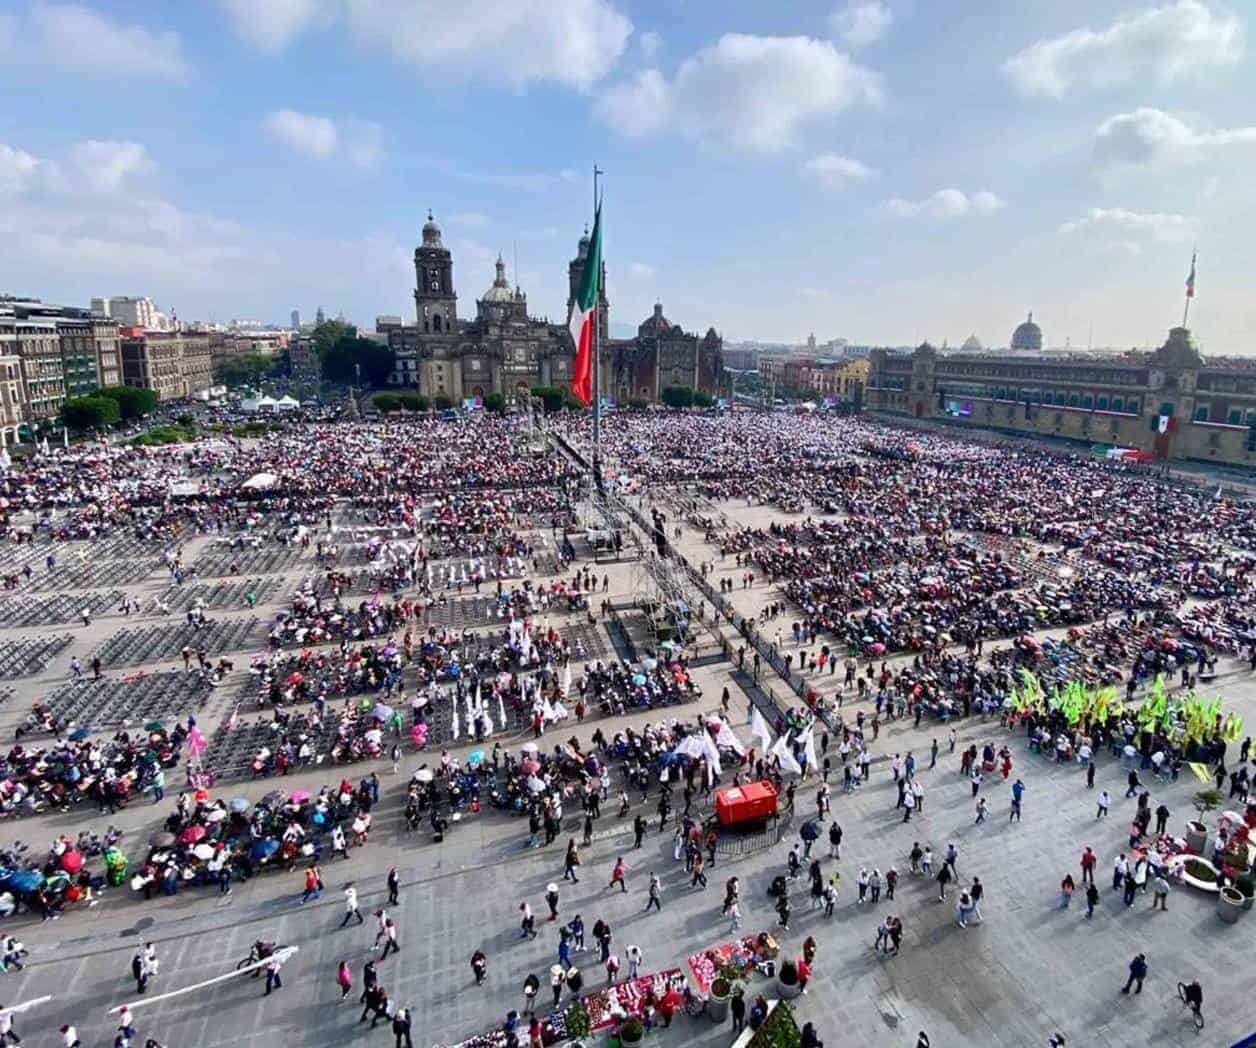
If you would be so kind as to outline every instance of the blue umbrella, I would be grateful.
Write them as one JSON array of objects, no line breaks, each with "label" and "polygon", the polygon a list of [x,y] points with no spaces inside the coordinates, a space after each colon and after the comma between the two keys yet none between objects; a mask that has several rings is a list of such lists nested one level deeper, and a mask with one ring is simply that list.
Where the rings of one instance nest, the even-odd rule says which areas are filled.
[{"label": "blue umbrella", "polygon": [[86,726],[76,729],[67,736],[72,741],[81,741],[90,736],[92,729]]},{"label": "blue umbrella", "polygon": [[475,767],[484,761],[485,755],[483,751],[479,751],[477,750],[470,753],[467,758],[467,764],[471,767]]},{"label": "blue umbrella", "polygon": [[267,838],[256,841],[252,846],[250,852],[250,857],[256,861],[268,858],[279,850],[280,844],[278,840],[274,838]]},{"label": "blue umbrella", "polygon": [[37,870],[19,870],[10,875],[8,879],[8,886],[13,892],[28,893],[37,890],[44,882],[44,876]]},{"label": "blue umbrella", "polygon": [[242,813],[248,810],[250,803],[246,798],[240,797],[236,797],[230,803],[230,811],[238,813]]}]

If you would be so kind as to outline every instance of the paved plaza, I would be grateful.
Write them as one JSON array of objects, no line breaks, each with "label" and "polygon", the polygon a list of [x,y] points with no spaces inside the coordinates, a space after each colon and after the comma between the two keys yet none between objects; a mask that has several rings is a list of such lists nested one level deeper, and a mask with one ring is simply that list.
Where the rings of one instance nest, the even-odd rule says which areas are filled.
[{"label": "paved plaza", "polygon": [[[1060,765],[1029,751],[1024,736],[976,716],[955,721],[959,745],[950,753],[946,724],[887,722],[874,742],[871,781],[851,795],[842,794],[835,739],[832,818],[844,828],[840,863],[829,858],[824,838],[816,846],[825,876],[840,868],[842,885],[833,918],[810,908],[804,878],[792,883],[793,921],[781,932],[767,890],[796,838],[709,867],[710,888],[694,890],[649,802],[634,793],[629,819],[616,819],[617,778],[583,859],[578,886],[562,880],[562,848],[582,822],[573,810],[558,841],[543,850],[528,850],[526,820],[491,811],[464,820],[438,845],[425,825],[411,833],[401,815],[410,773],[437,754],[407,752],[395,777],[387,759],[296,771],[281,783],[290,792],[378,771],[383,791],[369,844],[323,866],[327,892],[302,906],[302,872],[259,875],[222,896],[209,887],[145,901],[125,887],[107,890],[93,909],[77,907],[46,923],[25,912],[5,923],[31,950],[24,970],[2,975],[6,1003],[52,998],[15,1019],[25,1045],[59,1045],[58,1024],[73,1021],[86,1045],[110,1045],[116,1026],[106,1009],[135,998],[130,959],[143,942],[154,942],[161,965],[147,996],[169,994],[233,970],[257,939],[298,946],[276,994],[263,996],[264,980],[236,977],[135,1009],[139,1045],[150,1036],[169,1046],[382,1044],[392,1031],[359,1023],[362,964],[379,954],[372,912],[386,900],[384,874],[399,869],[398,952],[377,966],[394,1004],[413,1008],[415,1044],[450,1044],[496,1027],[507,1010],[523,1006],[522,983],[533,972],[545,984],[558,947],[557,927],[546,920],[545,885],[559,884],[561,920],[608,921],[618,954],[634,943],[644,951],[643,972],[686,967],[686,957],[733,938],[720,906],[726,877],[741,881],[744,933],[775,930],[788,956],[812,935],[820,945],[812,981],[796,1010],[829,1045],[913,1046],[922,1030],[934,1045],[1038,1046],[1059,1030],[1071,1045],[1230,1044],[1256,1031],[1245,963],[1253,926],[1220,924],[1212,898],[1176,886],[1162,914],[1141,894],[1130,909],[1111,887],[1111,862],[1125,848],[1136,801],[1124,799],[1126,770],[1103,752],[1092,790],[1077,763]],[[40,674],[18,678],[0,710],[0,729],[11,733],[37,701],[69,683],[71,656],[83,663],[128,630],[166,657],[136,663],[126,653],[105,668],[110,680],[182,670],[181,659],[147,634],[184,622],[149,610],[171,584],[157,553],[143,561],[130,551],[131,571],[108,570],[108,587],[141,598],[145,611],[123,618],[112,601],[86,625],[72,616],[55,628],[72,639]],[[270,570],[258,604],[208,611],[236,666],[213,691],[174,693],[168,718],[194,714],[208,737],[234,710],[259,632],[317,565],[310,550],[241,568],[247,575]],[[182,783],[171,773],[165,804],[141,796],[114,816],[99,815],[93,804],[3,823],[0,844],[26,841],[37,854],[55,834],[120,827],[132,855],[160,825]],[[747,679],[724,654],[740,641],[726,623],[710,629],[709,613],[694,645],[702,701],[664,711],[687,719],[716,712],[726,686],[737,732],[749,746]],[[735,582],[729,597],[743,614],[782,599],[778,586],[741,587],[742,571],[687,523],[676,549]],[[964,746],[1008,743],[1014,763],[1010,780],[991,775],[982,786],[991,816],[976,826],[970,783],[958,770]],[[939,862],[949,842],[958,846],[958,883],[939,904],[934,880],[908,874],[908,854],[914,841],[931,846]],[[1080,880],[1079,856],[1086,845],[1096,851],[1102,899],[1091,921],[1080,896],[1061,910],[1058,887],[1065,872]],[[1251,724],[1256,722],[1256,680],[1243,663],[1223,659],[1215,689]],[[887,758],[913,753],[925,791],[923,812],[904,825]],[[671,1028],[650,1033],[653,1043],[728,1045],[732,1028],[680,1016]],[[1152,786],[1152,804],[1171,808],[1170,828],[1181,832],[1200,782],[1186,771],[1177,783]],[[861,868],[900,871],[896,899],[859,905],[854,883]],[[1175,983],[1193,978],[1205,986],[1208,1028],[1198,1037],[1175,997]],[[766,526],[782,512],[741,498],[709,503],[733,525]],[[955,893],[975,876],[985,885],[982,922],[962,929],[955,920]],[[632,562],[593,565],[610,582],[605,600],[630,600],[640,583]],[[877,923],[889,912],[902,916],[905,938],[897,957],[874,950]],[[221,783],[215,794],[257,800],[280,784],[268,778]],[[1120,994],[1130,957],[1142,950],[1151,969],[1141,996]],[[550,730],[545,739],[577,737],[584,743],[613,722],[596,718]],[[66,551],[66,576],[47,592],[76,592],[74,573],[97,588],[78,555]],[[342,928],[344,885],[358,887],[366,923]],[[591,989],[606,977],[593,948],[574,957]],[[1010,782],[1019,777],[1026,785],[1023,822],[1010,822]],[[355,991],[344,1005],[333,977],[342,959],[354,970]],[[526,899],[537,916],[538,937],[520,938],[518,907]],[[203,537],[182,542],[184,564],[210,556],[212,541]],[[0,645],[45,635],[46,627],[0,628]],[[627,894],[605,888],[618,855],[628,862]],[[662,877],[662,911],[645,912],[650,872]],[[794,695],[764,664],[759,682],[780,700]],[[474,986],[469,959],[478,948],[489,958],[485,985]],[[643,847],[634,850],[630,819],[641,811],[651,822]],[[815,777],[796,792],[802,815],[814,813]],[[1106,788],[1113,796],[1112,816],[1097,821],[1094,796]],[[839,691],[839,678],[824,674],[811,682],[826,697]],[[641,727],[659,715],[637,712],[612,723]],[[553,614],[560,631],[585,620],[583,614]],[[661,495],[657,504],[680,523],[679,501]],[[843,717],[873,709],[846,696]],[[461,758],[477,747],[464,738],[448,750]],[[600,618],[593,630],[610,651],[608,623]],[[516,750],[531,733],[502,737]],[[928,766],[933,741],[941,750],[936,767]],[[773,993],[762,979],[749,992]]]}]

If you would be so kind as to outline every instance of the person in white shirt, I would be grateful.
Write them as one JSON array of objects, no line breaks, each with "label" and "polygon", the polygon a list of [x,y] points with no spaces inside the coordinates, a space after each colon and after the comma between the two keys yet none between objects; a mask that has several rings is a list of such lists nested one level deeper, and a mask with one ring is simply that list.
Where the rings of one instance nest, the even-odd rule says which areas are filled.
[{"label": "person in white shirt", "polygon": [[347,884],[344,890],[345,905],[346,911],[341,927],[345,927],[352,919],[356,918],[359,925],[364,923],[364,919],[361,915],[356,888],[351,884]]},{"label": "person in white shirt", "polygon": [[640,967],[643,959],[643,955],[639,946],[631,945],[625,949],[625,956],[628,962],[628,978],[634,980],[638,978],[640,973]]},{"label": "person in white shirt", "polygon": [[81,1045],[76,1028],[72,1025],[64,1025],[60,1027],[60,1031],[64,1048],[77,1048]]}]

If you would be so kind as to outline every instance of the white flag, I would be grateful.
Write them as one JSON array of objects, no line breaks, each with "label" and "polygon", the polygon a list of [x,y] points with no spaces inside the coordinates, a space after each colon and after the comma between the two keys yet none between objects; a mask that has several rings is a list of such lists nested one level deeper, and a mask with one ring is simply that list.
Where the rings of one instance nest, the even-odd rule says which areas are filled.
[{"label": "white flag", "polygon": [[782,734],[767,753],[767,757],[779,757],[782,769],[801,775],[802,769],[791,752],[786,736]]},{"label": "white flag", "polygon": [[746,749],[727,722],[721,722],[720,727],[716,735],[716,741],[719,746],[731,749],[740,756],[745,755]]},{"label": "white flag", "polygon": [[751,720],[751,735],[760,742],[761,749],[764,753],[768,752],[772,744],[771,732],[765,719],[756,705],[753,710]]},{"label": "white flag", "polygon": [[813,728],[808,727],[804,748],[804,752],[807,763],[806,767],[808,774],[818,771],[818,763]]}]

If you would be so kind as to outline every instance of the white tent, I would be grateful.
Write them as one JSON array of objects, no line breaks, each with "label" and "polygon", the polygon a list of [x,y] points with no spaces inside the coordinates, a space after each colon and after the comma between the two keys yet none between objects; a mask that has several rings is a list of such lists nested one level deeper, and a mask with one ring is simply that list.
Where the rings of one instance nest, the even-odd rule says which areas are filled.
[{"label": "white tent", "polygon": [[278,477],[271,473],[260,473],[254,475],[242,484],[242,488],[253,490],[267,490],[275,486],[278,482]]},{"label": "white tent", "polygon": [[276,400],[264,395],[256,398],[246,398],[241,401],[241,406],[242,410],[252,413],[261,412],[273,412],[276,407]]},{"label": "white tent", "polygon": [[187,497],[197,495],[200,489],[199,484],[193,480],[181,480],[172,484],[169,492],[171,496],[180,497]]},{"label": "white tent", "polygon": [[275,402],[274,409],[281,412],[295,410],[299,409],[300,405],[299,401],[290,396],[286,395]]}]

